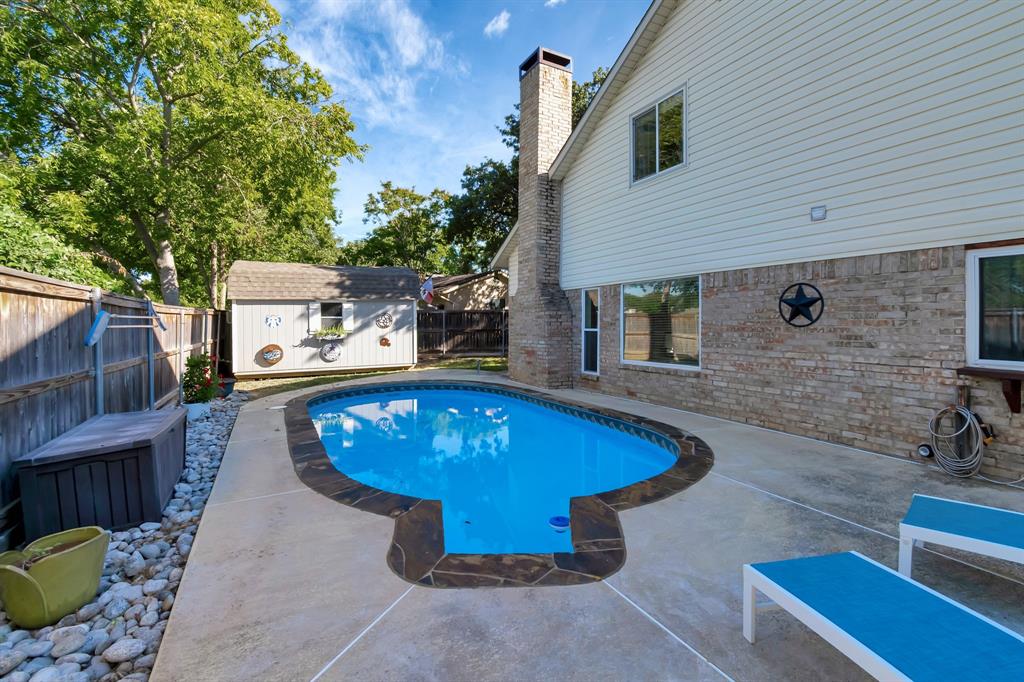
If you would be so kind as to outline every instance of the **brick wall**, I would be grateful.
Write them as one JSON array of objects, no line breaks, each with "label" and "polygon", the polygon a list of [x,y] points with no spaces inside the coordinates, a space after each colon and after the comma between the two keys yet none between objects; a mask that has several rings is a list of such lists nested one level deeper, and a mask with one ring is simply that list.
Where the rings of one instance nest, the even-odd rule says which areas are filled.
[{"label": "brick wall", "polygon": [[[626,365],[620,362],[619,286],[601,288],[600,378],[593,380],[579,374],[581,291],[568,292],[574,319],[571,346],[575,386],[620,395],[888,454],[910,456],[917,444],[928,441],[927,420],[936,410],[956,399],[956,368],[965,365],[965,272],[963,247],[944,248],[702,274],[701,370],[697,371]],[[996,380],[970,380],[974,409],[996,428],[998,439],[988,450],[982,473],[1015,478],[1024,474],[1024,415],[1011,415]],[[787,286],[801,280],[817,285],[827,302],[823,317],[813,326],[800,329],[785,324],[778,315],[778,296]]]},{"label": "brick wall", "polygon": [[524,74],[520,82],[520,118],[519,205],[517,233],[518,289],[510,299],[509,346],[510,376],[517,381],[544,387],[566,387],[571,385],[570,350],[565,341],[571,336],[572,322],[567,300],[559,284],[560,186],[548,178],[547,170],[571,132],[571,72],[541,61]]}]

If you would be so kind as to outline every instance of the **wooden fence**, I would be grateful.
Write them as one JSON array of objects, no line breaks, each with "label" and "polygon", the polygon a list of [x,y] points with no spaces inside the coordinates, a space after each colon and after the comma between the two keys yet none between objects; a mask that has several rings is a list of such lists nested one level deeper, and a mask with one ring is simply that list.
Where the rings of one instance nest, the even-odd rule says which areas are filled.
[{"label": "wooden fence", "polygon": [[[12,461],[96,414],[95,350],[84,345],[84,339],[99,309],[114,314],[145,315],[148,303],[142,300],[99,291],[86,286],[54,280],[0,267],[0,506],[0,525],[17,492],[9,470]],[[178,402],[185,357],[204,352],[216,353],[217,328],[222,317],[213,310],[156,304],[154,308],[167,329],[154,332],[153,387],[157,408]],[[151,332],[145,328],[110,329],[102,336],[102,398],[105,413],[145,410],[149,404],[147,336]]]},{"label": "wooden fence", "polygon": [[508,344],[508,311],[476,310],[452,311],[418,310],[417,315],[418,354],[422,356],[441,355],[506,355]]},{"label": "wooden fence", "polygon": [[681,358],[696,358],[699,352],[698,313],[696,309],[673,313],[662,320],[646,313],[627,311],[624,315],[625,337],[623,355],[625,360],[653,361],[675,361]]}]

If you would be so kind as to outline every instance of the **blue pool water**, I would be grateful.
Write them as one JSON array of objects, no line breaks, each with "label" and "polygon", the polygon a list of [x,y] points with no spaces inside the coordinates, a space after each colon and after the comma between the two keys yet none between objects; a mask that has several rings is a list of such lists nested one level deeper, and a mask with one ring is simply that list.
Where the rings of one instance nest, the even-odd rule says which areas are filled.
[{"label": "blue pool water", "polygon": [[507,395],[456,389],[404,388],[396,391],[342,397],[310,406],[310,414],[332,463],[339,471],[363,483],[384,490],[442,502],[445,550],[450,553],[543,553],[572,551],[571,532],[557,532],[549,521],[555,516],[569,517],[569,498],[617,489],[664,472],[677,457],[664,448],[637,437]]}]

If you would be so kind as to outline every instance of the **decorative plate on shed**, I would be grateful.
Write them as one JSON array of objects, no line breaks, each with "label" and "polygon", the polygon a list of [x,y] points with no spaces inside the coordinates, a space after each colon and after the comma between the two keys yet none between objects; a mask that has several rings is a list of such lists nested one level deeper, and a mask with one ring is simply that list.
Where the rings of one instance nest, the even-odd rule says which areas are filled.
[{"label": "decorative plate on shed", "polygon": [[390,327],[393,323],[393,316],[389,313],[386,312],[381,314],[376,317],[375,322],[376,326],[381,329],[386,329]]},{"label": "decorative plate on shed", "polygon": [[265,325],[269,328],[275,328],[279,327],[282,323],[282,316],[275,314],[267,314],[264,319]]},{"label": "decorative plate on shed", "polygon": [[342,344],[338,341],[330,341],[322,345],[319,353],[322,360],[326,362],[335,362],[340,358],[342,350]]},{"label": "decorative plate on shed", "polygon": [[266,365],[271,366],[280,362],[283,358],[283,350],[278,344],[269,344],[258,351],[258,357]]}]

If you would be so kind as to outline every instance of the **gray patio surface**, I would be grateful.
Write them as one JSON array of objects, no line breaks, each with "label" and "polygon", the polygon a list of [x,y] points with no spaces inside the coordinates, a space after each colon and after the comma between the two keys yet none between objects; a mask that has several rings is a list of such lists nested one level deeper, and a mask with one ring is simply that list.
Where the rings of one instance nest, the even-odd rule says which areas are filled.
[{"label": "gray patio surface", "polygon": [[[605,582],[573,587],[440,589],[412,586],[391,573],[385,562],[393,521],[338,504],[306,488],[294,475],[285,440],[282,404],[319,386],[250,402],[239,416],[193,548],[152,677],[157,682],[173,680],[670,680],[860,680],[863,672],[782,610],[760,614],[757,645],[749,645],[741,634],[741,567],[743,563],[854,549],[895,568],[898,526],[914,491],[1024,511],[1022,489],[954,479],[924,465],[662,407],[575,390],[553,394],[647,416],[687,429],[710,443],[716,465],[705,479],[673,497],[620,514],[629,554],[624,568]],[[933,548],[915,556],[915,578],[1019,632],[1024,630],[1024,574],[1009,564]],[[383,380],[445,378],[508,382],[503,376],[467,371],[417,371]]]}]

